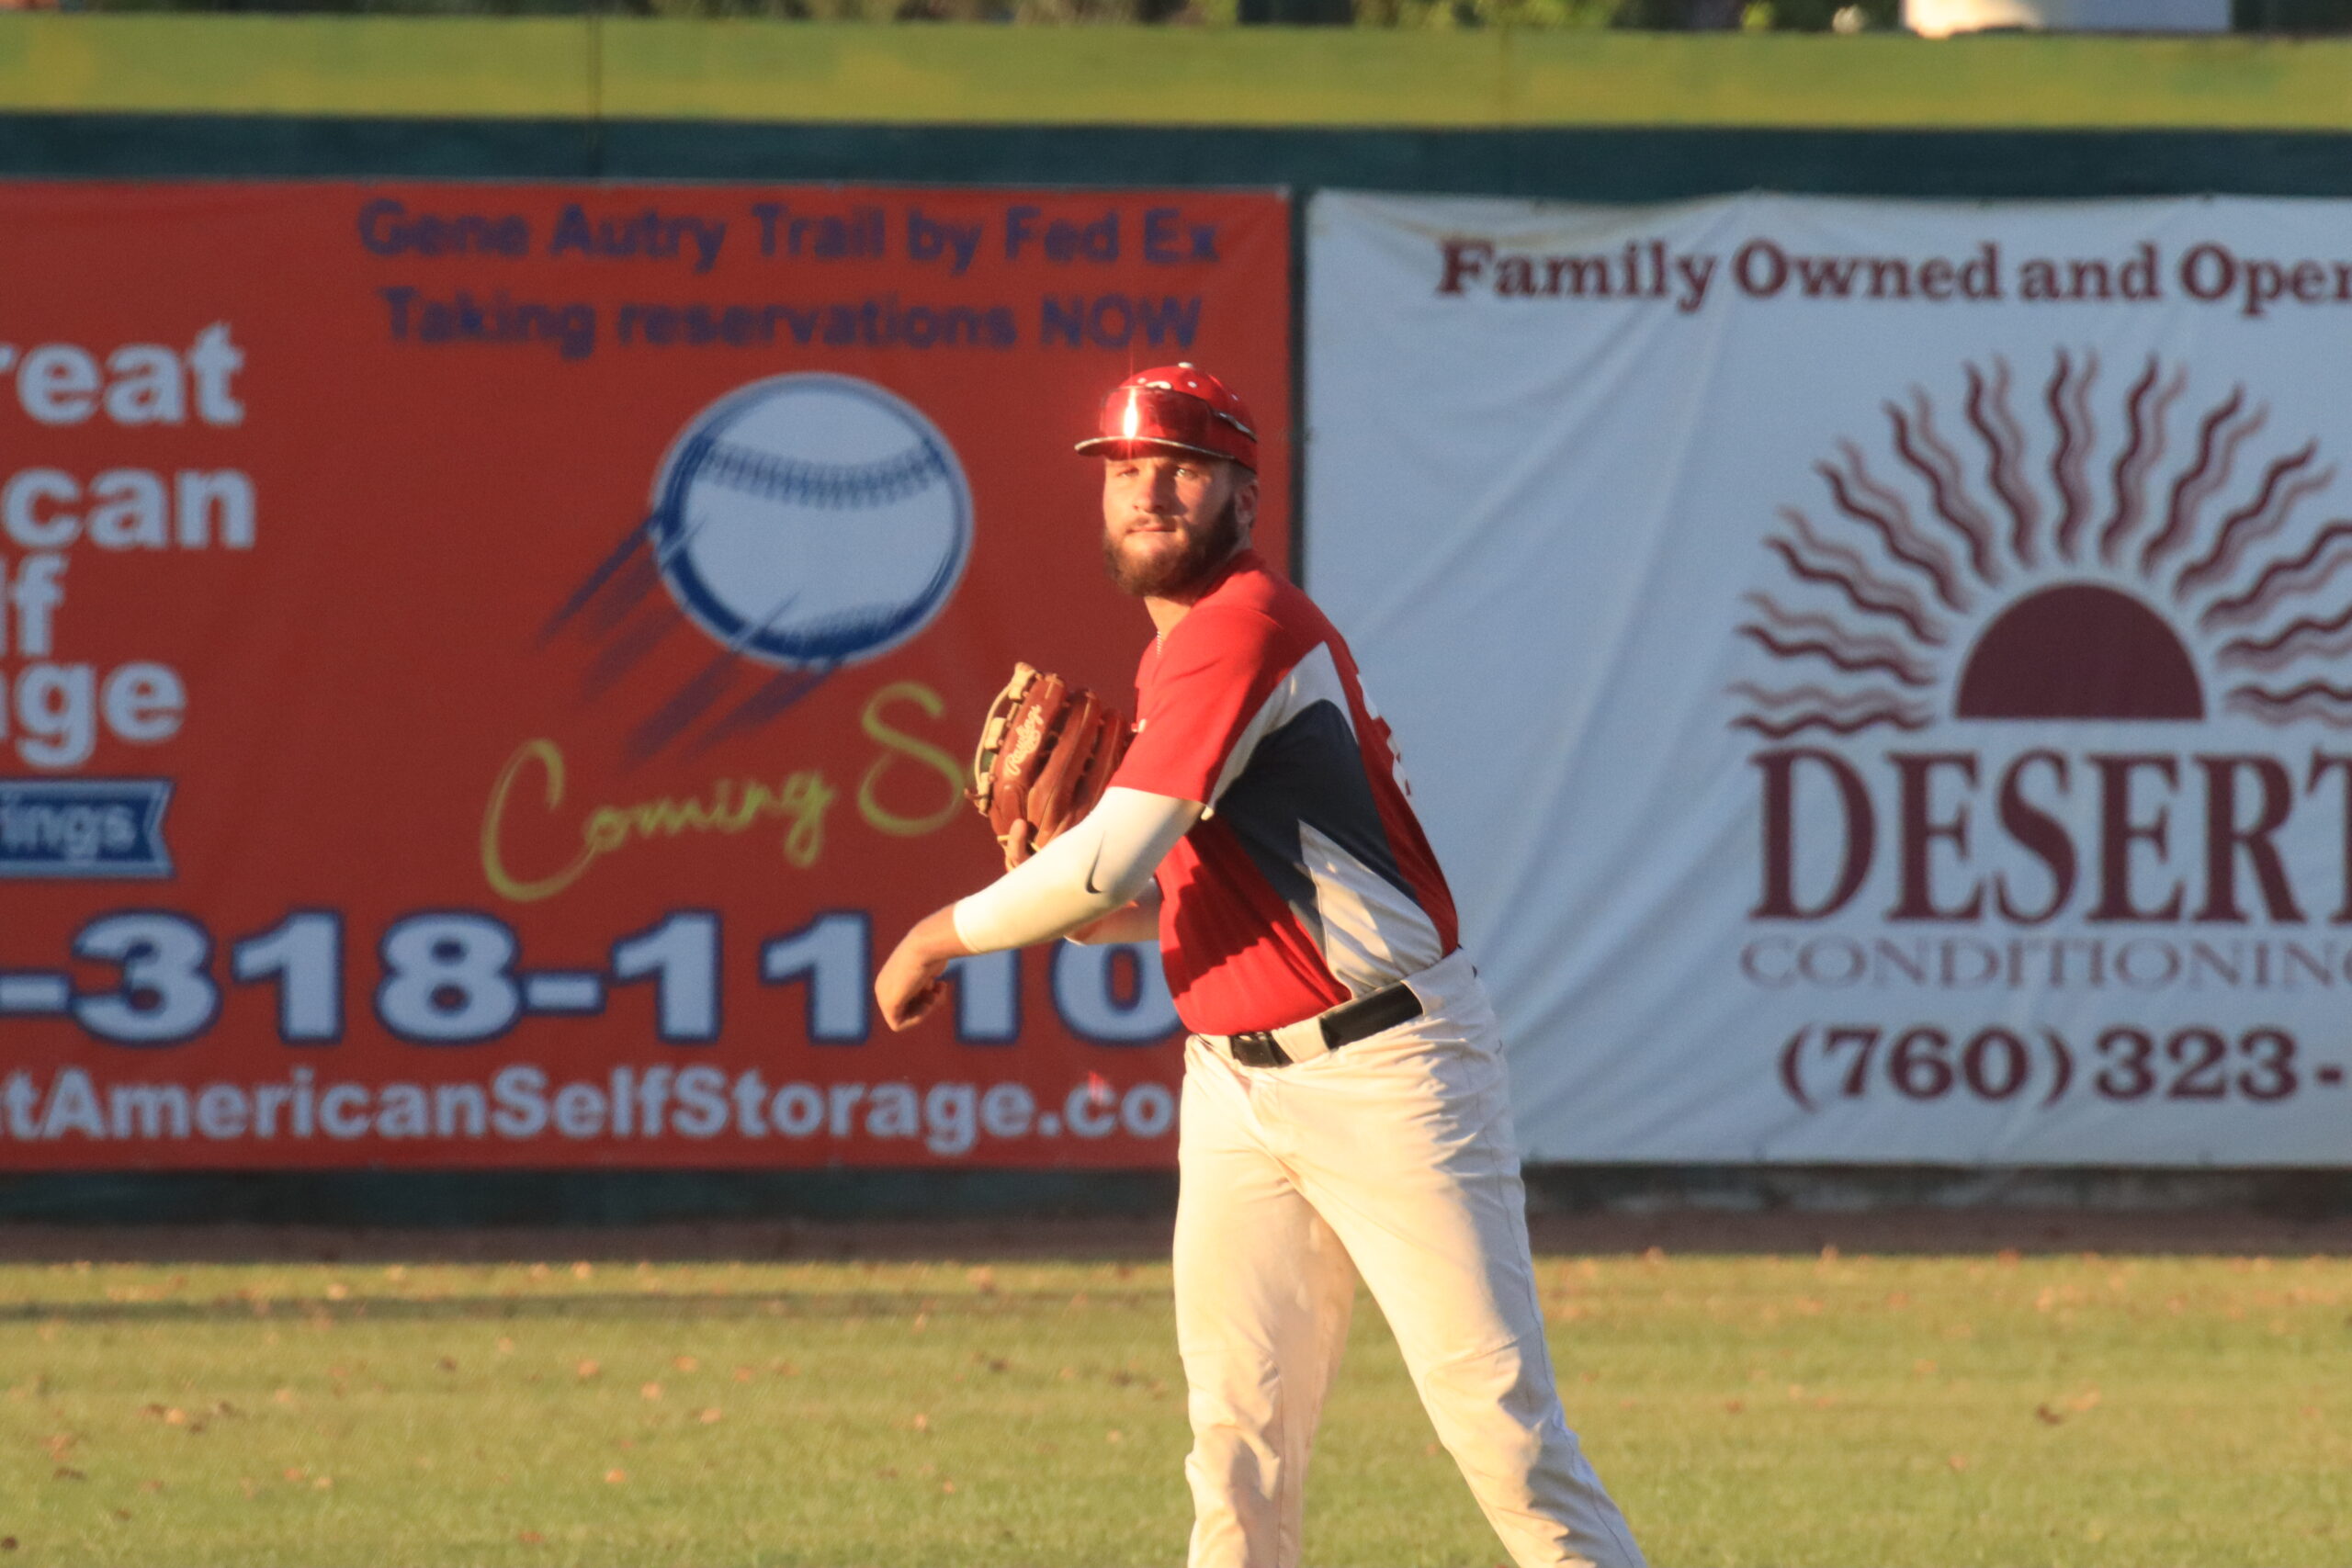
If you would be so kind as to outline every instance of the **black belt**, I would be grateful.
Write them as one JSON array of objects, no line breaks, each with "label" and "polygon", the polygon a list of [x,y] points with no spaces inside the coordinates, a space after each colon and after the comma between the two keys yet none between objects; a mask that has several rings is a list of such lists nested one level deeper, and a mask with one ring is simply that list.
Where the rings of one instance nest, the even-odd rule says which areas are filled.
[{"label": "black belt", "polygon": [[[1317,1020],[1327,1049],[1333,1051],[1423,1015],[1421,998],[1401,981],[1327,1010]],[[1253,1031],[1226,1036],[1233,1060],[1257,1068],[1290,1066],[1294,1060],[1270,1031]]]}]

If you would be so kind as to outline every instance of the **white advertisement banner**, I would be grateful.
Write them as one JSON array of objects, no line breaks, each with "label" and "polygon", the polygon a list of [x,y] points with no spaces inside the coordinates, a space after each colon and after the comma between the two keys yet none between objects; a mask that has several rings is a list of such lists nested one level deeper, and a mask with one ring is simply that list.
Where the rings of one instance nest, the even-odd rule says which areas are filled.
[{"label": "white advertisement banner", "polygon": [[1970,206],[1757,197],[1640,209],[1324,194],[1309,213],[1307,585],[1348,635],[1402,743],[1424,814],[1511,1040],[1522,1151],[1530,1159],[2334,1166],[2352,1158],[2352,203],[2229,199]]}]

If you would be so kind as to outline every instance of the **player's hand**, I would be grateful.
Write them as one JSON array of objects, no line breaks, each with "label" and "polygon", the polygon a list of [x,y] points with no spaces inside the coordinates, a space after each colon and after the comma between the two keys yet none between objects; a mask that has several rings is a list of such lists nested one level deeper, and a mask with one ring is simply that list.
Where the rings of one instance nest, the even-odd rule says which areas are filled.
[{"label": "player's hand", "polygon": [[1015,821],[1001,840],[1007,871],[1017,868],[1035,852],[1032,842],[1035,831],[1034,825],[1025,820]]},{"label": "player's hand", "polygon": [[948,964],[967,951],[955,933],[952,908],[943,908],[923,919],[901,940],[877,973],[874,991],[885,1022],[893,1032],[903,1032],[930,1012],[945,995],[942,976]]}]

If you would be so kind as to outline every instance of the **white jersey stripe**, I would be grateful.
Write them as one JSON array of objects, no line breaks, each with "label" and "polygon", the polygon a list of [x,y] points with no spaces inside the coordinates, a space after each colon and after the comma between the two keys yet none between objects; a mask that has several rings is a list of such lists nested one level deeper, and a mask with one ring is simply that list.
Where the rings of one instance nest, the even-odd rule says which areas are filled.
[{"label": "white jersey stripe", "polygon": [[1212,792],[1207,815],[1214,815],[1216,802],[1245,771],[1262,739],[1318,702],[1329,702],[1353,734],[1354,722],[1348,694],[1328,644],[1318,644],[1276,684],[1236,740]]},{"label": "white jersey stripe", "polygon": [[1387,879],[1307,823],[1298,825],[1304,866],[1314,884],[1321,927],[1318,944],[1328,968],[1352,994],[1361,996],[1385,987],[1398,976],[1426,969],[1443,957],[1437,931],[1420,907]]}]

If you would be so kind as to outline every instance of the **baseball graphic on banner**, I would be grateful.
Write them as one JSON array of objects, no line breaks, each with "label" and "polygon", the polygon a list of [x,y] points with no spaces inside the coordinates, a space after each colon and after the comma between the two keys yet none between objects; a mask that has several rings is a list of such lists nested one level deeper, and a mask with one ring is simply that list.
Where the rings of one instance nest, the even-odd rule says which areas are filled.
[{"label": "baseball graphic on banner", "polygon": [[972,536],[972,493],[956,454],[937,428],[913,405],[869,382],[842,375],[807,373],[767,379],[732,392],[696,415],[665,457],[654,485],[651,532],[664,581],[688,616],[727,649],[776,667],[824,670],[869,660],[915,637],[944,606],[965,570]]}]

